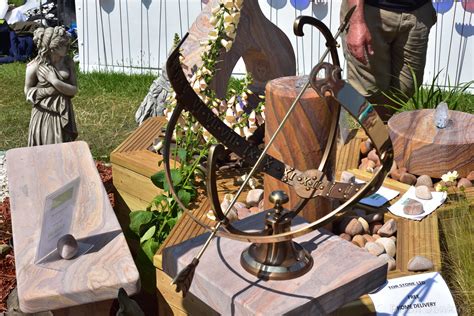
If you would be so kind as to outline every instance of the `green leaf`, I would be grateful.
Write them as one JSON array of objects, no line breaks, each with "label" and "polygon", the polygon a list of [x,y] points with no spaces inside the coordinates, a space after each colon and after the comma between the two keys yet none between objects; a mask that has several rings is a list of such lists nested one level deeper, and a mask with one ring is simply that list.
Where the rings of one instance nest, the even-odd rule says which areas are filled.
[{"label": "green leaf", "polygon": [[166,182],[165,171],[163,170],[160,171],[151,176],[151,180],[155,186],[156,186],[161,189],[165,189],[164,188]]},{"label": "green leaf", "polygon": [[156,225],[155,227],[154,225],[150,227],[140,239],[140,243],[142,243],[153,237],[156,231]]},{"label": "green leaf", "polygon": [[135,233],[138,236],[140,236],[140,230],[141,226],[147,224],[151,221],[153,216],[153,212],[145,211],[134,211],[129,214],[130,218],[130,224],[129,226],[131,231]]},{"label": "green leaf", "polygon": [[184,191],[183,189],[178,191],[178,195],[179,199],[183,202],[184,206],[188,206],[191,200],[191,194],[185,190]]},{"label": "green leaf", "polygon": [[186,162],[187,155],[187,151],[185,149],[181,148],[180,147],[177,151],[177,154],[181,163]]},{"label": "green leaf", "polygon": [[159,247],[159,243],[157,242],[152,238],[150,238],[143,243],[141,247],[144,252],[150,261],[153,262],[153,258],[155,254]]}]

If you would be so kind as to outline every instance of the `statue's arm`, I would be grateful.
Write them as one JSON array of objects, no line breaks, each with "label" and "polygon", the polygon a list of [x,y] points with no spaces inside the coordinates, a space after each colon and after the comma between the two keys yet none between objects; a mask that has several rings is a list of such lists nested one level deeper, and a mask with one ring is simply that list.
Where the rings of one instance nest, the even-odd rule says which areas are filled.
[{"label": "statue's arm", "polygon": [[57,93],[55,87],[37,87],[38,83],[38,63],[33,61],[27,65],[25,77],[25,81],[24,92],[28,101],[29,101],[34,105],[46,97],[51,96]]},{"label": "statue's arm", "polygon": [[46,67],[40,66],[38,70],[47,80],[52,86],[62,94],[67,96],[72,97],[77,93],[77,82],[75,74],[74,63],[68,58],[67,62],[70,74],[69,82],[61,81],[52,70]]}]

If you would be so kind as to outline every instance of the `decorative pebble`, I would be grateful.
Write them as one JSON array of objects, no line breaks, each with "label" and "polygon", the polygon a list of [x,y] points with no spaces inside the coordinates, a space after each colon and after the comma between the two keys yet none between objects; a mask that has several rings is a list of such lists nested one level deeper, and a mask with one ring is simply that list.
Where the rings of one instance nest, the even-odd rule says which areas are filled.
[{"label": "decorative pebble", "polygon": [[466,178],[461,178],[458,182],[457,187],[460,188],[462,187],[467,188],[472,187],[472,182]]},{"label": "decorative pebble", "polygon": [[419,215],[423,213],[424,212],[422,203],[419,202],[413,199],[408,199],[406,202],[406,203],[403,208],[403,212],[408,215]]},{"label": "decorative pebble", "polygon": [[362,235],[355,235],[352,239],[352,243],[362,248],[363,247],[365,246],[366,242],[366,241]]},{"label": "decorative pebble", "polygon": [[341,178],[340,181],[344,183],[355,183],[355,177],[353,173],[347,171],[343,171],[341,174]]},{"label": "decorative pebble", "polygon": [[375,163],[375,166],[380,166],[381,164],[379,156],[377,154],[375,149],[373,149],[368,153],[367,158]]},{"label": "decorative pebble", "polygon": [[375,240],[372,236],[368,234],[364,234],[363,236],[367,243],[368,242],[375,242]]},{"label": "decorative pebble", "polygon": [[373,222],[370,224],[369,225],[369,230],[370,234],[377,234],[379,230],[383,225],[382,223],[377,221],[378,222]]},{"label": "decorative pebble", "polygon": [[256,206],[257,206],[262,199],[263,199],[264,191],[263,189],[253,189],[249,191],[247,195],[246,202],[249,207]]},{"label": "decorative pebble", "polygon": [[385,250],[386,253],[392,257],[395,257],[396,251],[396,246],[394,241],[389,238],[383,237],[380,238],[375,241],[375,242],[383,246]]},{"label": "decorative pebble", "polygon": [[384,253],[385,249],[384,249],[383,245],[379,244],[375,242],[367,242],[365,245],[365,249],[370,253],[376,256],[378,256],[383,253]]},{"label": "decorative pebble", "polygon": [[260,208],[253,206],[255,207],[252,207],[249,209],[252,215],[261,212]]},{"label": "decorative pebble", "polygon": [[367,141],[361,142],[360,147],[361,154],[365,156],[365,154],[366,156],[373,147],[372,142],[369,140],[365,140]]},{"label": "decorative pebble", "polygon": [[429,259],[423,256],[415,256],[409,260],[407,267],[409,271],[415,271],[413,272],[420,271],[424,271],[433,269],[434,265],[432,261]]},{"label": "decorative pebble", "polygon": [[396,169],[391,172],[391,176],[393,180],[399,181],[402,173],[406,173],[407,169],[405,167],[401,167],[401,168]]},{"label": "decorative pebble", "polygon": [[376,234],[372,234],[372,239],[373,237],[376,241],[377,240],[381,238],[380,235]]},{"label": "decorative pebble", "polygon": [[375,167],[375,163],[367,158],[363,158],[361,161],[361,164],[360,164],[358,169],[363,171],[372,172],[374,172],[373,171]]},{"label": "decorative pebble", "polygon": [[374,222],[378,222],[383,220],[383,213],[370,213],[366,215],[365,214],[364,218],[369,224]]},{"label": "decorative pebble", "polygon": [[71,259],[77,254],[78,250],[78,244],[76,240],[72,235],[68,234],[66,234],[59,239],[57,243],[57,250],[61,258],[68,260]]},{"label": "decorative pebble", "polygon": [[474,170],[472,171],[470,171],[466,178],[471,181],[474,181]]},{"label": "decorative pebble", "polygon": [[407,172],[403,172],[405,173],[401,173],[399,181],[406,184],[411,185],[415,184],[417,179],[414,175]]},{"label": "decorative pebble", "polygon": [[208,218],[213,221],[216,221],[216,217],[213,210],[209,210],[206,215],[207,217]]},{"label": "decorative pebble", "polygon": [[248,208],[242,207],[237,209],[237,216],[239,220],[243,219],[251,215],[252,215],[252,213]]},{"label": "decorative pebble", "polygon": [[390,236],[392,237],[388,237],[396,243],[397,239],[395,236],[394,236]]},{"label": "decorative pebble", "polygon": [[363,227],[361,223],[355,218],[352,217],[342,221],[341,224],[340,231],[344,232],[350,235],[350,236],[354,236],[363,232]]},{"label": "decorative pebble", "polygon": [[361,224],[363,228],[363,232],[365,233],[369,232],[369,225],[367,221],[362,217],[358,217],[357,219]]},{"label": "decorative pebble", "polygon": [[351,241],[351,237],[350,235],[345,233],[342,233],[338,236],[345,240],[350,241]]},{"label": "decorative pebble", "polygon": [[420,185],[415,188],[415,196],[420,199],[426,200],[430,200],[432,199],[432,195],[428,186],[424,185]]},{"label": "decorative pebble", "polygon": [[389,264],[387,268],[389,272],[390,271],[395,270],[396,266],[396,262],[394,258],[391,257],[387,254],[385,253],[378,256],[378,257],[382,259]]},{"label": "decorative pebble", "polygon": [[423,185],[428,187],[431,188],[433,187],[433,183],[431,177],[427,175],[421,175],[417,180],[415,186],[417,187]]},{"label": "decorative pebble", "polygon": [[386,222],[385,223],[377,232],[381,237],[389,237],[395,234],[397,230],[397,224],[395,220],[393,219],[391,219]]}]

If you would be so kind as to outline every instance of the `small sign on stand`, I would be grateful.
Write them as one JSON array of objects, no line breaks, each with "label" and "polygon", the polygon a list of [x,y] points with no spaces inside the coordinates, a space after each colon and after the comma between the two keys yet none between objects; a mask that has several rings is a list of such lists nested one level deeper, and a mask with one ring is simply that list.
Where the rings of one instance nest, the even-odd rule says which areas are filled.
[{"label": "small sign on stand", "polygon": [[[65,235],[69,235],[80,183],[80,177],[76,177],[55,191],[46,196],[40,238],[35,259],[35,264],[50,269],[62,271],[62,267],[67,267],[67,261],[63,260],[58,252],[58,240]],[[78,250],[74,258],[76,258],[90,250],[94,246],[90,244],[78,242]]]}]

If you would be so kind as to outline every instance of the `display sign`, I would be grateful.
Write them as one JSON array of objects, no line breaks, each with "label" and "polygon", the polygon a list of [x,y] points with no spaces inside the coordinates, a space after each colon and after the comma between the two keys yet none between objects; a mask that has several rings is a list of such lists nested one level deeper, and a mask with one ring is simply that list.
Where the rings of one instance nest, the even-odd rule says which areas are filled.
[{"label": "display sign", "polygon": [[41,232],[39,244],[37,250],[35,261],[36,264],[40,263],[53,252],[57,250],[57,241],[64,235],[69,234],[74,212],[75,204],[79,188],[80,178],[77,177],[54,192],[46,196],[42,222]]},{"label": "display sign", "polygon": [[377,315],[457,315],[455,304],[449,289],[441,275],[437,272],[429,273],[419,274],[398,278],[390,279],[385,286],[376,292],[369,295],[374,304]]}]

